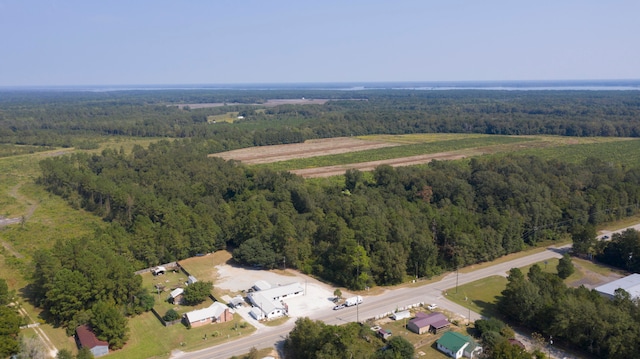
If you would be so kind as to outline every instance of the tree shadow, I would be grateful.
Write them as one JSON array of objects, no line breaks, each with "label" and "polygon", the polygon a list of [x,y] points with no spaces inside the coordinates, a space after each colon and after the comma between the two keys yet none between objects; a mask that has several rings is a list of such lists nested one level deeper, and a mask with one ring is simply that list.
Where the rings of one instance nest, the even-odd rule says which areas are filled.
[{"label": "tree shadow", "polygon": [[38,314],[37,318],[30,318],[34,320],[40,319],[56,328],[61,326],[55,321],[50,313],[46,310],[42,308],[37,305],[37,300],[33,283],[30,283],[25,286],[19,289],[18,291],[20,295],[25,301],[31,305],[36,308],[41,309],[40,313]]}]

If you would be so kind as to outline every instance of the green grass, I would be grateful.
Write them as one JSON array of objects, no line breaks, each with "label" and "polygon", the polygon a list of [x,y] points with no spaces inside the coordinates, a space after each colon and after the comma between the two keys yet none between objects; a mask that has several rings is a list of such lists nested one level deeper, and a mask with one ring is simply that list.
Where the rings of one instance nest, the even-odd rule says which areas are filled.
[{"label": "green grass", "polygon": [[628,166],[636,166],[640,161],[640,139],[635,139],[613,138],[608,141],[604,140],[597,142],[589,143],[567,144],[544,148],[532,149],[524,149],[518,152],[518,154],[529,155],[535,155],[547,159],[551,158],[573,163],[580,163],[589,158],[596,158],[606,162],[610,162]]},{"label": "green grass", "polygon": [[455,288],[451,288],[446,291],[446,295],[447,299],[472,310],[485,316],[491,317],[499,316],[499,311],[496,304],[507,283],[507,278],[500,276],[492,276],[481,280],[459,286],[456,294]]},{"label": "green grass", "polygon": [[172,349],[178,349],[184,351],[192,351],[220,344],[227,341],[250,335],[256,329],[249,325],[241,329],[241,323],[245,323],[239,315],[234,315],[234,320],[226,323],[211,324],[200,327],[188,329],[181,323],[165,328],[150,311],[128,321],[131,332],[130,338],[124,348],[110,354],[109,358],[168,358]]}]

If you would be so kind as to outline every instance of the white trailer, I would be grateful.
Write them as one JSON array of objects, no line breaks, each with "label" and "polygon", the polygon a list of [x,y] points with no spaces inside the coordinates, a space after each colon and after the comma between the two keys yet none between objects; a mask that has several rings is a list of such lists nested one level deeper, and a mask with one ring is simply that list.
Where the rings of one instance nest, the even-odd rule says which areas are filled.
[{"label": "white trailer", "polygon": [[361,304],[363,302],[363,298],[360,296],[355,296],[347,299],[346,298],[345,305],[349,307],[352,306],[353,306],[357,304]]}]

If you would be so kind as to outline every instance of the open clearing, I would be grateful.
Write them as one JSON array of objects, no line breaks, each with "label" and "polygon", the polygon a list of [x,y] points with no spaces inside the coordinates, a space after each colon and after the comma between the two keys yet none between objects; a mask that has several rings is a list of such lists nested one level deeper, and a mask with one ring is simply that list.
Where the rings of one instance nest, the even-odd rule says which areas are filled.
[{"label": "open clearing", "polygon": [[308,158],[312,157],[361,151],[402,145],[399,143],[381,141],[372,141],[346,137],[310,140],[303,143],[279,145],[255,147],[247,148],[209,155],[229,160],[236,160],[248,164],[256,164],[269,163],[301,158]]},{"label": "open clearing", "polygon": [[191,109],[210,108],[215,107],[243,105],[260,106],[269,107],[273,107],[281,105],[302,105],[317,104],[322,105],[329,101],[329,99],[308,99],[303,98],[299,99],[274,99],[268,100],[263,103],[235,103],[237,102],[229,103],[204,103],[186,104],[170,105],[173,106],[177,106],[182,109],[188,107]]},{"label": "open clearing", "polygon": [[572,158],[579,160],[592,156],[619,155],[610,153],[613,148],[609,142],[617,141],[618,152],[629,154],[634,153],[640,142],[622,138],[574,138],[554,136],[519,136],[440,134],[416,134],[412,135],[387,135],[369,136],[357,138],[349,137],[309,140],[304,143],[281,145],[254,147],[209,155],[229,160],[233,159],[250,165],[279,164],[272,165],[274,170],[287,170],[306,178],[329,177],[343,174],[348,169],[357,169],[361,171],[370,171],[381,165],[388,165],[393,167],[425,164],[434,160],[455,160],[469,157],[493,154],[504,154],[516,152],[527,154],[545,154],[552,157]]}]

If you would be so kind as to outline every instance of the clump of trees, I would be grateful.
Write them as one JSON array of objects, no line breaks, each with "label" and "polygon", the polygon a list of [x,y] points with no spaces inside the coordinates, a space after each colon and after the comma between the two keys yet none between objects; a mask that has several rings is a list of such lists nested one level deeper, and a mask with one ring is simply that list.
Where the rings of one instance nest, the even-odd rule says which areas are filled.
[{"label": "clump of trees", "polygon": [[13,307],[9,306],[12,299],[12,295],[5,280],[0,277],[0,357],[6,358],[19,352],[20,348],[20,327],[22,320],[16,309]]},{"label": "clump of trees", "polygon": [[38,250],[34,255],[34,269],[31,295],[35,303],[46,310],[55,324],[66,327],[69,334],[73,333],[78,325],[90,323],[98,338],[109,342],[110,347],[116,349],[122,347],[126,341],[128,332],[126,316],[138,314],[151,309],[154,303],[154,297],[141,287],[141,276],[133,274],[134,268],[128,260],[114,251],[104,242],[91,239],[77,239],[64,242],[58,241],[51,250]]},{"label": "clump of trees", "polygon": [[184,302],[188,305],[196,305],[201,303],[207,299],[211,295],[211,291],[213,288],[212,282],[208,281],[199,281],[189,285],[184,289],[183,298]]},{"label": "clump of trees", "polygon": [[546,337],[553,336],[554,340],[559,340],[576,346],[600,358],[621,358],[634,356],[640,344],[640,329],[636,324],[640,318],[640,311],[637,300],[632,299],[628,293],[620,289],[616,291],[615,297],[611,300],[603,297],[594,290],[590,290],[582,286],[578,288],[568,288],[557,275],[543,272],[537,264],[530,268],[526,278],[519,269],[515,268],[510,271],[506,288],[502,293],[499,305],[503,313],[511,320],[540,332]]},{"label": "clump of trees", "polygon": [[414,358],[414,346],[403,337],[395,336],[385,343],[369,328],[358,323],[350,323],[340,326],[328,325],[320,321],[313,321],[306,317],[297,319],[295,326],[286,339],[284,345],[285,358],[335,358],[339,359],[366,358],[392,359],[401,358]]},{"label": "clump of trees", "polygon": [[611,241],[601,241],[596,244],[596,259],[600,262],[626,270],[633,273],[640,272],[640,232],[633,229],[629,229],[621,233],[614,233],[611,237]]}]

